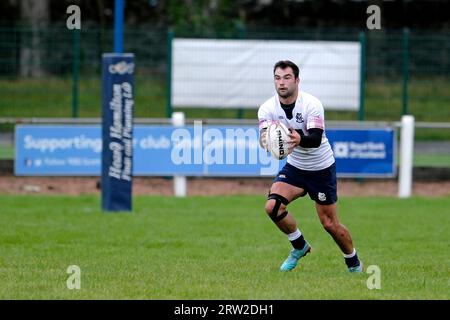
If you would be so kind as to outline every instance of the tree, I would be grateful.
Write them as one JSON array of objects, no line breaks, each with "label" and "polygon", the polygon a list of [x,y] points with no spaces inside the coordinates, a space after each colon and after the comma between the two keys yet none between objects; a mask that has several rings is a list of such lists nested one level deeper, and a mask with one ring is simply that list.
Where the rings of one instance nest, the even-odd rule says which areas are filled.
[{"label": "tree", "polygon": [[40,30],[48,24],[50,11],[49,4],[49,0],[20,0],[20,13],[22,21],[25,26],[29,27],[29,33],[26,33],[24,38],[22,41],[20,51],[20,72],[21,76],[39,77],[46,73],[42,63],[45,51]]}]

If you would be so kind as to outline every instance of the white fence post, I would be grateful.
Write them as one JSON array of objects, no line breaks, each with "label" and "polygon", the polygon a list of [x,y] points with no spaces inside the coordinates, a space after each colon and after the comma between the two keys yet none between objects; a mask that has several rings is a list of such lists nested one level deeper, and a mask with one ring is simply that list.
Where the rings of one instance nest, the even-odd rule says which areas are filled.
[{"label": "white fence post", "polygon": [[[174,193],[176,197],[185,197],[187,193],[186,178],[185,176],[179,176],[175,175],[174,178]],[[173,112],[172,115],[172,122],[173,126],[177,127],[181,127],[185,125],[185,116],[183,112]]]},{"label": "white fence post", "polygon": [[399,191],[398,196],[401,198],[408,198],[411,196],[412,188],[413,155],[414,146],[414,118],[411,114],[402,116],[401,125],[400,153],[399,183]]}]

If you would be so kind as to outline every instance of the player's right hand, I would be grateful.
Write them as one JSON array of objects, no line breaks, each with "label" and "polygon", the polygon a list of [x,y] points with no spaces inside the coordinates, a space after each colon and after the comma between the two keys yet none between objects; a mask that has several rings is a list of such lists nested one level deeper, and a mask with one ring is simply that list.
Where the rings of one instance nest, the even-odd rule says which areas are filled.
[{"label": "player's right hand", "polygon": [[290,133],[289,136],[290,140],[289,153],[291,153],[295,147],[299,145],[301,140],[301,136],[300,135],[295,129],[291,128],[289,128]]},{"label": "player's right hand", "polygon": [[265,130],[263,129],[260,134],[260,138],[259,141],[260,145],[264,150],[268,151],[267,140],[267,130]]}]

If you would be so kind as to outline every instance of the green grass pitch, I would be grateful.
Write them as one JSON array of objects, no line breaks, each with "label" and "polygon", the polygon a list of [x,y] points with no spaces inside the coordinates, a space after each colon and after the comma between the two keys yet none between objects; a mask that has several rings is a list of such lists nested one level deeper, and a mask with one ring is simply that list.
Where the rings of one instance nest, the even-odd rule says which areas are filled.
[{"label": "green grass pitch", "polygon": [[[314,210],[313,202],[306,198],[298,200],[289,206],[313,250],[293,272],[282,273],[277,270],[291,248],[286,238],[273,224],[263,211],[265,196],[190,197],[181,199],[172,197],[135,197],[133,213],[101,213],[99,197],[94,195],[76,197],[62,196],[17,196],[1,195],[0,200],[0,299],[282,299],[450,299],[450,283],[450,198],[413,198],[409,200],[393,198],[341,198],[339,202],[339,218],[350,229],[364,266],[377,265],[381,271],[381,289],[371,289],[366,286],[371,273],[348,274],[342,255],[330,236],[323,230]],[[81,271],[81,289],[67,289],[67,279],[71,276],[66,271],[70,265],[78,265]]]}]

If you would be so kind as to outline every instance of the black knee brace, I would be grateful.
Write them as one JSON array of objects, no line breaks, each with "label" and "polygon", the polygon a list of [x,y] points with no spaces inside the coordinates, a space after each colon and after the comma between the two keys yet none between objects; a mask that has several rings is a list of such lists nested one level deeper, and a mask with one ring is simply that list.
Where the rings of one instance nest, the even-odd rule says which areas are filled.
[{"label": "black knee brace", "polygon": [[278,211],[280,207],[281,203],[287,206],[289,202],[286,198],[278,194],[272,193],[267,197],[268,200],[273,199],[275,200],[275,204],[272,211],[269,215],[271,219],[275,222],[281,221],[281,220],[285,218],[289,211],[285,211],[278,215]]}]

